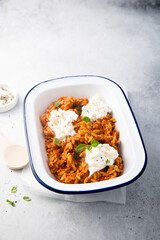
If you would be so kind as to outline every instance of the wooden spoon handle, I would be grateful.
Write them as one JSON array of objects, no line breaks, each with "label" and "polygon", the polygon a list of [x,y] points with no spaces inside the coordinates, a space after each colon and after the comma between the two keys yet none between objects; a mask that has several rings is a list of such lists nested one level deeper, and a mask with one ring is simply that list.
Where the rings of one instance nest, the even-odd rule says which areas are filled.
[{"label": "wooden spoon handle", "polygon": [[3,149],[3,150],[10,145],[9,141],[0,134],[0,144]]}]

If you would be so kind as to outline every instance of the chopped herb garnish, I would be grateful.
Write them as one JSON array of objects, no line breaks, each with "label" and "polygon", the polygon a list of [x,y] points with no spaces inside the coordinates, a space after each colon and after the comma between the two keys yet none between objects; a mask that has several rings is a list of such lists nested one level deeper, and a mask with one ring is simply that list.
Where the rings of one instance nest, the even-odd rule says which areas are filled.
[{"label": "chopped herb garnish", "polygon": [[60,144],[60,140],[58,138],[54,138],[54,143],[59,146]]},{"label": "chopped herb garnish", "polygon": [[81,152],[85,150],[86,146],[85,144],[80,144],[76,147],[75,152]]},{"label": "chopped herb garnish", "polygon": [[13,186],[11,189],[11,193],[13,193],[17,192],[17,186]]},{"label": "chopped herb garnish", "polygon": [[29,198],[31,197],[25,196],[22,198],[26,201],[31,201],[33,199]]},{"label": "chopped herb garnish", "polygon": [[92,149],[92,145],[88,145],[87,148],[89,151]]},{"label": "chopped herb garnish", "polygon": [[90,118],[86,116],[84,116],[83,119],[83,121],[87,122],[91,122]]},{"label": "chopped herb garnish", "polygon": [[92,139],[91,144],[92,145],[80,144],[76,147],[75,152],[79,152],[78,153],[83,151],[84,149],[85,151],[86,146],[89,151],[93,148],[91,147],[96,147],[100,144],[99,143],[97,140],[93,140]]},{"label": "chopped herb garnish", "polygon": [[58,107],[60,104],[60,102],[55,102],[54,105],[56,107]]},{"label": "chopped herb garnish", "polygon": [[92,147],[97,147],[99,144],[100,143],[96,140],[92,140],[91,143]]},{"label": "chopped herb garnish", "polygon": [[7,199],[6,202],[8,202],[11,206],[15,207],[15,203],[14,202]]},{"label": "chopped herb garnish", "polygon": [[106,162],[106,164],[110,161],[107,159]]}]

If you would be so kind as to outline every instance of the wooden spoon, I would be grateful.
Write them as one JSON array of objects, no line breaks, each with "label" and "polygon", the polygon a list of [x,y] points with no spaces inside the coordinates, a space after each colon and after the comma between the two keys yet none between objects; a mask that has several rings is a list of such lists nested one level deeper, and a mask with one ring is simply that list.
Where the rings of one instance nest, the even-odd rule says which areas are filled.
[{"label": "wooden spoon", "polygon": [[9,168],[14,170],[18,170],[26,166],[29,162],[28,154],[26,149],[25,148],[25,147],[19,145],[11,142],[9,141],[1,135],[0,136],[0,142],[1,148],[3,152],[3,154],[6,164]]}]

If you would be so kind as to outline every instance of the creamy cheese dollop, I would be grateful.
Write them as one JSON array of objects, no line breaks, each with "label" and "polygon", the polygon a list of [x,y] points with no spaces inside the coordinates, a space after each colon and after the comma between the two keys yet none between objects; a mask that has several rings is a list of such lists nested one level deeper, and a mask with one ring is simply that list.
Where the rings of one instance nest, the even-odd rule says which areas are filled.
[{"label": "creamy cheese dollop", "polygon": [[49,120],[48,124],[52,131],[53,130],[55,133],[55,137],[59,139],[61,141],[65,141],[67,136],[74,136],[76,133],[73,126],[72,122],[76,120],[78,116],[75,112],[69,110],[65,111],[60,108],[57,110],[55,110],[51,111]]},{"label": "creamy cheese dollop", "polygon": [[98,171],[106,167],[106,166],[113,165],[114,161],[118,156],[118,153],[116,149],[112,147],[108,144],[100,144],[96,147],[91,147],[93,148],[89,151],[90,150],[86,149],[86,154],[85,161],[88,165],[89,172],[90,172],[89,176],[90,176],[96,171]]},{"label": "creamy cheese dollop", "polygon": [[81,116],[84,117],[86,116],[90,118],[91,121],[94,121],[98,119],[98,118],[102,118],[108,114],[106,113],[110,113],[111,111],[111,110],[108,105],[107,105],[100,99],[98,95],[96,95],[89,98],[89,103],[86,105],[82,107],[82,111]]}]

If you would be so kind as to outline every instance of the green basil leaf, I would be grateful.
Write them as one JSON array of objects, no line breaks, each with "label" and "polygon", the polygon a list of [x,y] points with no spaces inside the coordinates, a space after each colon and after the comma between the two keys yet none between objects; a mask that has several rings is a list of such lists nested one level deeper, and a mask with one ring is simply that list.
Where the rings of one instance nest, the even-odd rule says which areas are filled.
[{"label": "green basil leaf", "polygon": [[13,186],[11,189],[11,193],[13,193],[17,192],[17,186]]},{"label": "green basil leaf", "polygon": [[58,138],[54,138],[54,143],[59,146],[60,144],[60,140]]},{"label": "green basil leaf", "polygon": [[85,144],[80,144],[76,147],[75,152],[81,152],[85,150],[86,146]]},{"label": "green basil leaf", "polygon": [[26,201],[31,201],[33,199],[29,198],[31,197],[25,196],[22,198]]},{"label": "green basil leaf", "polygon": [[92,147],[97,147],[99,144],[100,143],[96,140],[92,140],[91,143]]},{"label": "green basil leaf", "polygon": [[110,161],[107,159],[106,162],[106,164]]},{"label": "green basil leaf", "polygon": [[60,104],[60,102],[55,102],[54,105],[56,107],[58,107]]},{"label": "green basil leaf", "polygon": [[87,122],[91,122],[90,118],[86,116],[84,116],[83,119],[83,121]]},{"label": "green basil leaf", "polygon": [[11,206],[15,207],[15,203],[14,202],[7,199],[6,202],[9,202],[7,203],[11,204]]},{"label": "green basil leaf", "polygon": [[87,148],[89,151],[92,149],[92,145],[88,145]]}]

